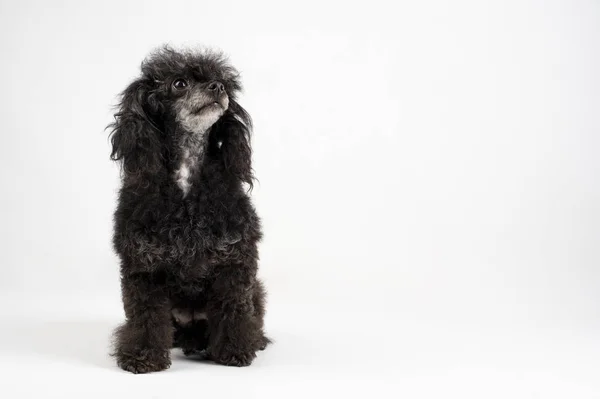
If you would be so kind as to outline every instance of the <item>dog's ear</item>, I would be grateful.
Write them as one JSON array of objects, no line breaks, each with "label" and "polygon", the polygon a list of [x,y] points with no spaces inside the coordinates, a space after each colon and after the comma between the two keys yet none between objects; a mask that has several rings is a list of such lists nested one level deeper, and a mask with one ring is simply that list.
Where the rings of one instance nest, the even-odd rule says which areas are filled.
[{"label": "dog's ear", "polygon": [[241,181],[247,183],[252,187],[254,178],[251,161],[252,154],[251,145],[251,134],[252,122],[248,113],[234,100],[230,100],[230,105],[227,112],[215,126],[217,139],[221,144],[220,150],[221,158],[228,173],[237,178]]},{"label": "dog's ear", "polygon": [[152,86],[149,80],[141,78],[132,83],[122,92],[118,110],[115,115],[115,121],[109,126],[112,130],[110,136],[112,146],[111,159],[122,162],[123,170],[127,173],[155,172],[162,164],[161,151],[160,130],[153,122],[150,115],[156,113],[160,105],[154,95],[150,93]]}]

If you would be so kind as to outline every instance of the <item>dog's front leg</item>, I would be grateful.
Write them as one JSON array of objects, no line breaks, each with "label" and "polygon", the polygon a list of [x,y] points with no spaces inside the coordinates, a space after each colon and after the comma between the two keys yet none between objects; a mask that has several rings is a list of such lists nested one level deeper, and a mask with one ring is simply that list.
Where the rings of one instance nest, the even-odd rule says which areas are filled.
[{"label": "dog's front leg", "polygon": [[262,330],[262,323],[255,308],[253,299],[256,286],[256,268],[240,264],[216,266],[217,274],[212,286],[208,307],[209,333],[209,346],[208,353],[215,362],[233,366],[249,366],[256,356],[256,351],[264,348],[264,338]]},{"label": "dog's front leg", "polygon": [[115,355],[118,364],[122,369],[135,373],[143,373],[164,370],[170,366],[170,350],[173,340],[173,331],[168,297],[164,285],[156,283],[152,275],[146,272],[122,276],[122,291],[126,322],[115,331]]}]

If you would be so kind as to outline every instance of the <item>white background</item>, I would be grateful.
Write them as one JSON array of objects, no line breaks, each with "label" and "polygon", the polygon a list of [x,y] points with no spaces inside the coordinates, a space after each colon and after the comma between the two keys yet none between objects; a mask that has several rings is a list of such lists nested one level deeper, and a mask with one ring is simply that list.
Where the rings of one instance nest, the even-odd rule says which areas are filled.
[{"label": "white background", "polygon": [[[276,397],[545,398],[600,398],[600,72],[600,4],[596,1],[425,1],[403,2],[299,1],[107,1],[0,2],[1,155],[2,216],[1,235],[0,379],[9,397],[170,397],[174,395]],[[252,195],[264,223],[261,272],[270,292],[267,328],[276,342],[247,369],[237,369],[186,360],[174,352],[171,370],[137,377],[121,371],[107,355],[110,331],[122,320],[117,260],[110,245],[119,169],[109,160],[108,125],[119,93],[139,72],[139,63],[150,50],[163,43],[223,48],[242,75],[246,90],[240,101],[254,117],[254,165],[259,181]]]}]

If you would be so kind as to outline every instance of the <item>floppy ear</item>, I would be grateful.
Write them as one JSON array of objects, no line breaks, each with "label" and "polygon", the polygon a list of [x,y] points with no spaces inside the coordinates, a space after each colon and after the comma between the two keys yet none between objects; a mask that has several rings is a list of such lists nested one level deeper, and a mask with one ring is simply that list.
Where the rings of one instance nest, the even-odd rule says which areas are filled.
[{"label": "floppy ear", "polygon": [[223,116],[216,126],[217,132],[217,139],[222,143],[220,150],[222,160],[226,169],[229,173],[243,182],[248,183],[252,188],[254,179],[251,161],[252,153],[250,141],[250,135],[252,124],[250,116],[238,103],[230,99],[230,104],[228,112]]},{"label": "floppy ear", "polygon": [[160,140],[160,130],[152,121],[148,113],[157,112],[159,104],[154,95],[150,93],[151,85],[141,78],[132,83],[123,91],[115,118],[115,122],[108,126],[113,129],[110,135],[112,146],[111,159],[122,162],[123,170],[127,173],[141,173],[145,172],[154,173],[162,164],[162,158]]}]

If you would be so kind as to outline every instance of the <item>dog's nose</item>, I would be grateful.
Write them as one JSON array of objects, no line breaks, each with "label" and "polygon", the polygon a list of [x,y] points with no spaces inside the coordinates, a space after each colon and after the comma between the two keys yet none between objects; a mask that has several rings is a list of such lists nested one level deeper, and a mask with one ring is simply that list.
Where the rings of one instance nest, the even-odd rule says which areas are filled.
[{"label": "dog's nose", "polygon": [[208,86],[208,90],[219,94],[225,91],[225,87],[224,86],[221,82],[216,81],[212,81]]}]

